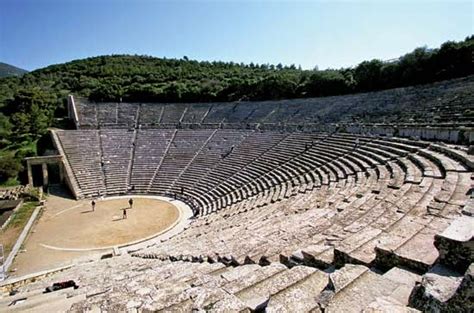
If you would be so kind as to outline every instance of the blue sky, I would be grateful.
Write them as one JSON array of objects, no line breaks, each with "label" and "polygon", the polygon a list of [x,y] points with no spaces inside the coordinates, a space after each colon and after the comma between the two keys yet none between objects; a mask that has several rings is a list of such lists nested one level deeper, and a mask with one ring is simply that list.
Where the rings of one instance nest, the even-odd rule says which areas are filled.
[{"label": "blue sky", "polygon": [[250,63],[296,64],[308,69],[317,66],[321,69],[353,66],[364,60],[376,58],[385,60],[395,58],[420,46],[437,47],[443,42],[449,40],[459,41],[474,33],[473,19],[474,10],[472,1],[269,1],[212,1],[196,0],[192,1],[114,0],[0,0],[0,61],[31,70],[76,59],[107,54],[145,54],[159,57],[180,58],[186,55],[191,59],[232,61]]}]

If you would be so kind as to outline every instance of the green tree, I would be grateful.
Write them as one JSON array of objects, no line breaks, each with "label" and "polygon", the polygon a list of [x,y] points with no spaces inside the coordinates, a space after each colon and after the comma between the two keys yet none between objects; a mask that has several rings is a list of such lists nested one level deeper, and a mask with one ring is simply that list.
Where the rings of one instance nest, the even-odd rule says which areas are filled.
[{"label": "green tree", "polygon": [[355,69],[354,72],[354,77],[357,84],[357,88],[361,91],[365,91],[374,90],[380,89],[381,72],[383,65],[382,61],[373,59],[375,60],[361,62]]},{"label": "green tree", "polygon": [[7,154],[0,157],[0,182],[2,183],[8,180],[9,178],[13,178],[18,176],[18,174],[22,169],[21,163],[13,156],[11,154]]},{"label": "green tree", "polygon": [[342,94],[347,93],[350,89],[350,82],[346,78],[342,72],[335,70],[327,70],[325,71],[318,71],[311,75],[303,88],[306,96],[324,96]]},{"label": "green tree", "polygon": [[8,104],[5,111],[11,114],[11,119],[13,126],[12,132],[15,138],[27,137],[33,139],[37,138],[46,133],[48,127],[51,125],[55,109],[58,108],[55,97],[52,94],[45,92],[38,88],[32,88],[19,90]]}]

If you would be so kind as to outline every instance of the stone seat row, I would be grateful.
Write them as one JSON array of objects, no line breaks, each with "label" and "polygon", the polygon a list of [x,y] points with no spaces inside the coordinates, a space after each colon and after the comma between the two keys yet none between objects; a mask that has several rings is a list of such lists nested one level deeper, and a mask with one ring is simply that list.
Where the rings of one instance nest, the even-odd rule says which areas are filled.
[{"label": "stone seat row", "polygon": [[[337,159],[331,162],[328,162],[329,158],[324,159],[325,151],[318,151],[318,156],[328,163],[326,163],[329,169],[330,170],[325,172],[330,174],[329,175],[328,181],[337,181],[338,179],[342,179],[355,172],[354,167],[356,166],[351,166],[348,161]],[[406,175],[408,180],[413,180],[418,183],[419,183],[422,175],[423,174],[416,169],[419,169],[412,164],[405,165],[406,161],[404,162],[397,160],[400,165],[405,172],[409,171]],[[384,160],[377,160],[373,162],[369,161],[365,158],[366,162],[369,166],[373,166],[377,163],[374,162],[387,162]],[[299,163],[296,167],[296,171],[302,168],[301,163]],[[271,179],[271,181],[283,181],[277,177],[276,179]],[[360,153],[358,156],[359,159],[363,157]],[[269,186],[273,186],[275,184],[270,182]],[[295,170],[290,169],[294,174]],[[325,163],[319,162],[319,165]],[[349,164],[349,168],[345,166]],[[300,178],[300,182],[304,180]],[[291,182],[294,183],[295,179]],[[393,175],[393,169],[392,171],[392,177]],[[321,168],[324,170],[324,167]],[[323,182],[324,184],[324,177]]]},{"label": "stone seat row", "polygon": [[[74,101],[79,121],[79,127],[111,127],[111,124],[122,125],[126,127],[136,127],[140,125],[153,124],[157,125],[172,124],[176,127],[182,123],[212,124],[227,123],[243,124],[248,123],[289,123],[302,125],[306,122],[317,124],[338,123],[346,121],[360,121],[364,123],[393,121],[398,124],[430,121],[432,125],[442,122],[461,125],[472,121],[473,85],[473,75],[463,78],[421,86],[394,89],[375,92],[340,96],[274,101],[243,101],[228,103],[95,103],[84,99],[78,98]],[[367,116],[367,112],[384,111],[384,114]]]},{"label": "stone seat row", "polygon": [[[366,267],[359,265],[348,265],[329,273],[308,266],[297,266],[288,268],[281,264],[273,264],[268,266],[246,265],[235,267],[226,267],[220,263],[193,263],[182,261],[162,261],[121,256],[106,260],[80,265],[29,284],[19,287],[19,293],[13,296],[5,296],[0,301],[0,307],[6,311],[19,311],[28,309],[45,310],[55,308],[62,311],[74,311],[107,310],[122,311],[133,310],[178,311],[206,310],[213,312],[231,311],[248,312],[259,310],[270,312],[339,312],[360,312],[364,310],[406,310],[417,311],[407,308],[413,287],[422,280],[420,276],[404,269],[394,268],[383,274],[377,273]],[[41,292],[54,282],[73,279],[80,288],[76,289],[71,288],[46,294]]]},{"label": "stone seat row", "polygon": [[[15,289],[17,294],[11,296],[5,295],[0,298],[0,307],[5,311],[12,312],[30,309],[42,310],[81,311],[108,310],[121,311],[132,310],[175,311],[205,310],[214,312],[231,311],[247,312],[256,311],[279,312],[390,312],[395,311],[412,312],[442,309],[471,310],[473,305],[469,300],[469,291],[472,286],[472,264],[466,272],[459,273],[436,265],[424,277],[396,266],[382,273],[361,265],[347,264],[338,269],[324,272],[312,267],[297,265],[290,268],[278,263],[263,266],[252,264],[228,267],[221,263],[213,263],[181,257],[172,261],[121,256],[109,259],[81,264],[61,272],[38,279],[28,285],[21,281],[1,287],[4,291]],[[74,289],[70,288],[46,294],[41,291],[55,282],[73,279],[80,288]]]}]

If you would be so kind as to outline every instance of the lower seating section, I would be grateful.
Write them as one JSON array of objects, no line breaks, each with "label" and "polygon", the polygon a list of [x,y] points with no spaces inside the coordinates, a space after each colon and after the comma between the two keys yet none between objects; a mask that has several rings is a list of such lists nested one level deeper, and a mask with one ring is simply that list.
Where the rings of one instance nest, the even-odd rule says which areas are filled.
[{"label": "lower seating section", "polygon": [[151,182],[150,189],[150,193],[165,194],[174,181],[179,177],[180,173],[187,169],[190,164],[216,132],[212,130],[198,130],[194,131],[190,130],[183,130],[175,133],[173,140],[169,145],[165,154],[161,162],[155,168],[151,167],[150,170],[154,171],[154,175]]},{"label": "lower seating section", "polygon": [[102,156],[102,165],[104,173],[106,186],[106,191],[107,195],[124,194],[128,191],[128,178],[129,168],[131,164],[131,156],[135,131],[111,130],[99,130]]},{"label": "lower seating section", "polygon": [[154,175],[154,171],[161,162],[176,132],[175,130],[162,130],[148,129],[146,130],[137,130],[137,135],[135,143],[135,151],[131,176],[130,189],[134,189],[138,193],[147,193]]},{"label": "lower seating section", "polygon": [[[433,270],[423,276],[399,267],[394,267],[383,273],[362,265],[346,264],[341,268],[323,271],[313,266],[297,265],[289,267],[277,262],[264,266],[256,264],[233,266],[189,258],[181,260],[171,259],[165,260],[147,259],[125,255],[104,260],[80,264],[68,269],[28,281],[20,281],[2,286],[3,295],[0,299],[0,310],[7,312],[40,311],[67,311],[74,312],[97,311],[138,311],[183,312],[201,311],[224,312],[420,312],[416,309],[426,312],[454,311],[459,312],[472,312],[474,306],[470,298],[472,291],[473,264],[462,274],[435,266]],[[42,293],[54,284],[73,280],[75,286],[47,293]]]},{"label": "lower seating section", "polygon": [[[181,261],[176,262],[151,260],[122,256],[111,259],[81,265],[27,285],[18,287],[19,294],[0,300],[0,309],[21,311],[26,309],[65,311],[94,311],[99,310],[126,311],[135,310],[177,312],[205,311],[222,312],[246,312],[266,309],[267,312],[319,312],[323,306],[327,312],[360,312],[365,308],[379,309],[384,300],[390,300],[392,305],[402,308],[406,305],[411,289],[420,279],[418,275],[396,268],[382,275],[378,274],[363,266],[348,265],[330,274],[312,267],[300,266],[289,268],[277,263],[264,267],[256,264],[233,267],[226,267],[221,263],[192,263]],[[78,289],[69,288],[42,295],[43,290],[54,283],[71,279],[73,277]]]},{"label": "lower seating section", "polygon": [[167,191],[168,194],[188,194],[192,193],[196,194],[197,190],[197,186],[203,179],[207,175],[217,168],[222,171],[221,163],[235,148],[239,146],[244,139],[253,133],[246,131],[222,130],[220,131],[216,131],[213,135],[193,158],[192,160],[169,187]]},{"label": "lower seating section", "polygon": [[95,130],[69,131],[60,131],[56,131],[68,161],[73,170],[74,178],[77,182],[81,190],[83,196],[88,197],[92,197],[101,195],[105,195],[106,191],[104,175],[101,164],[102,161],[100,139],[99,132]]},{"label": "lower seating section", "polygon": [[237,146],[230,150],[221,157],[221,161],[212,170],[195,182],[193,188],[185,191],[186,195],[190,195],[197,202],[202,214],[211,213],[215,208],[210,204],[226,192],[239,186],[249,179],[258,177],[262,173],[258,172],[249,173],[248,168],[272,149],[276,147],[279,142],[288,136],[285,134],[268,132],[262,133],[251,133]]},{"label": "lower seating section", "polygon": [[[314,133],[219,129],[154,129],[110,130],[56,131],[67,159],[84,197],[95,196],[95,192],[111,195],[119,193],[168,195],[182,199],[194,209],[195,216],[184,230],[161,242],[148,245],[127,255],[81,264],[28,284],[18,283],[3,288],[18,290],[18,294],[0,298],[0,310],[6,307],[10,310],[45,309],[81,311],[90,310],[127,311],[137,310],[162,311],[353,312],[472,311],[472,293],[474,221],[472,199],[473,157],[451,147],[415,140],[334,133]],[[73,279],[79,287],[43,295],[40,291],[54,283]]]},{"label": "lower seating section", "polygon": [[[398,190],[409,184],[439,194],[435,199],[436,204],[425,203],[431,212],[439,211],[454,194],[462,198],[462,191],[455,189],[459,185],[464,186],[469,183],[470,157],[425,142],[343,134],[307,133],[290,133],[266,131],[213,129],[209,130],[177,130],[139,129],[135,130],[109,129],[110,130],[58,131],[62,145],[84,196],[91,196],[87,177],[83,174],[85,170],[105,178],[106,194],[127,193],[149,193],[184,197],[195,205],[196,213],[204,215],[254,197],[258,199],[259,206],[280,200],[324,186],[351,182],[361,184],[361,173],[367,176],[373,172],[375,183],[382,180],[390,190]],[[454,197],[452,205],[461,202]]]}]

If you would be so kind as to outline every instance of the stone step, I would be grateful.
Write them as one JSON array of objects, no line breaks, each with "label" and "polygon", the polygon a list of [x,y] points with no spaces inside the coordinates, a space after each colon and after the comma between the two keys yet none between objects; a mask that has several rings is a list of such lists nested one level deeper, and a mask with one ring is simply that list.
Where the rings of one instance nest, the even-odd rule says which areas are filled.
[{"label": "stone step", "polygon": [[290,260],[293,260],[294,262],[323,269],[325,269],[332,266],[334,257],[334,247],[332,246],[321,244],[316,244],[300,249],[296,251],[291,255]]},{"label": "stone step", "polygon": [[60,298],[47,301],[40,304],[32,304],[31,307],[26,308],[24,307],[19,307],[12,310],[8,309],[2,312],[29,312],[33,313],[36,312],[64,312],[69,311],[74,304],[79,302],[85,300],[85,295],[77,295],[72,297]]},{"label": "stone step", "polygon": [[178,305],[186,301],[189,297],[186,292],[191,286],[190,284],[182,282],[167,282],[159,284],[159,288],[150,295],[152,302],[145,305],[143,309],[147,310],[154,311],[162,310],[175,305]]},{"label": "stone step", "polygon": [[395,299],[389,296],[383,296],[377,298],[367,306],[368,307],[361,312],[368,313],[375,313],[373,312],[382,313],[416,313],[421,311],[407,306],[399,302]]},{"label": "stone step", "polygon": [[[0,311],[5,312],[40,312],[36,309],[41,308],[46,309],[50,305],[55,305],[67,310],[73,303],[78,302],[85,299],[85,294],[76,295],[70,298],[75,298],[68,301],[68,295],[73,293],[74,289],[72,287],[70,288],[64,289],[44,294],[42,293],[30,296],[31,297],[16,297],[16,300],[11,300],[7,298],[1,301],[0,306]],[[17,304],[15,304],[11,301],[17,301]],[[26,298],[23,302],[20,300]]]},{"label": "stone step", "polygon": [[361,246],[366,243],[372,240],[376,237],[381,234],[382,230],[368,226],[360,231],[353,234],[347,238],[337,244],[334,251],[334,262],[337,268],[338,267],[342,266],[346,263],[357,263],[365,265],[370,265],[371,260],[367,261],[362,258],[357,258],[356,256],[352,256],[352,252],[357,250]]},{"label": "stone step", "polygon": [[158,311],[161,312],[179,312],[204,311],[215,311],[219,312],[221,311],[244,312],[250,312],[246,305],[233,295],[226,292],[222,289],[211,286],[201,286],[188,289],[183,292],[186,295],[185,300]]},{"label": "stone step", "polygon": [[347,270],[347,274],[339,274],[341,279],[337,279],[336,286],[345,286],[334,294],[325,308],[325,312],[361,312],[378,298],[391,295],[400,285],[400,284],[393,281],[373,272],[362,266],[358,266],[361,268],[351,269]]},{"label": "stone step", "polygon": [[225,283],[222,287],[225,291],[231,294],[235,294],[250,287],[259,282],[275,275],[288,269],[282,264],[275,263],[265,267],[261,267],[257,270],[252,272],[245,275],[240,276],[239,280],[233,282]]},{"label": "stone step", "polygon": [[296,266],[289,270],[282,271],[245,289],[238,292],[235,295],[249,307],[253,310],[256,310],[265,307],[271,296],[272,296],[283,290],[314,273],[317,269],[303,266]]},{"label": "stone step", "polygon": [[421,282],[422,277],[417,274],[401,268],[395,267],[384,274],[383,273],[383,277],[391,280],[401,285],[388,297],[405,306],[408,305],[410,295],[412,290],[417,283]]},{"label": "stone step", "polygon": [[438,251],[434,245],[434,237],[437,231],[430,227],[425,227],[402,244],[398,243],[399,239],[395,236],[393,237],[394,241],[390,240],[376,247],[376,263],[382,267],[399,266],[405,267],[421,273],[427,272],[435,262],[439,255]]},{"label": "stone step", "polygon": [[366,267],[361,265],[347,264],[345,266],[335,272],[330,274],[330,286],[329,284],[330,289],[337,293],[341,291],[367,271],[370,270]]},{"label": "stone step", "polygon": [[306,312],[319,307],[317,300],[317,296],[321,293],[328,283],[328,274],[318,270],[309,276],[297,282],[296,283],[272,296],[265,310],[267,312]]}]

